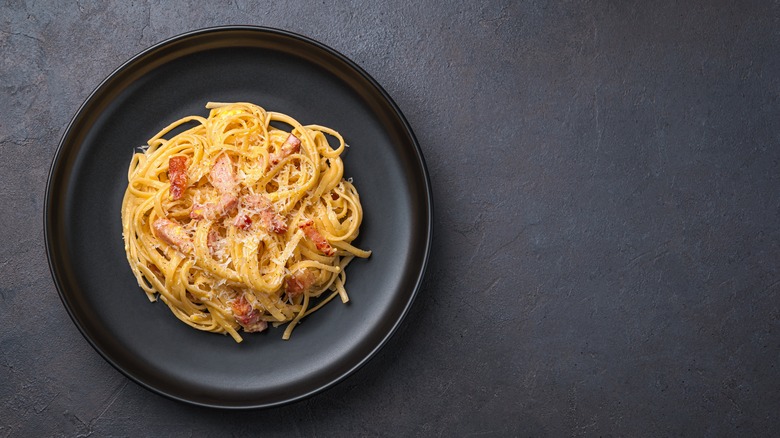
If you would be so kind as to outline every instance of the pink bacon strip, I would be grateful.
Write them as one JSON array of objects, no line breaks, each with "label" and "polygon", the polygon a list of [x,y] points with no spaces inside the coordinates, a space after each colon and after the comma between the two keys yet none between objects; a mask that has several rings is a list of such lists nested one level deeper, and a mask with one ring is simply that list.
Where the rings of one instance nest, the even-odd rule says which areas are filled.
[{"label": "pink bacon strip", "polygon": [[232,193],[238,183],[235,170],[231,158],[225,153],[219,156],[210,170],[208,177],[209,181],[216,189],[222,193]]},{"label": "pink bacon strip", "polygon": [[187,168],[188,166],[188,158],[184,156],[174,156],[169,158],[169,162],[168,177],[171,183],[170,192],[173,200],[177,200],[181,198],[188,184]]},{"label": "pink bacon strip", "polygon": [[182,226],[175,222],[164,218],[158,218],[153,224],[154,234],[161,240],[183,252],[191,252],[194,248],[189,236]]},{"label": "pink bacon strip", "polygon": [[313,242],[317,248],[319,250],[323,253],[328,256],[332,256],[335,254],[335,250],[327,241],[322,235],[316,228],[312,220],[308,220],[299,226],[303,231],[307,238]]},{"label": "pink bacon strip", "polygon": [[291,298],[297,296],[310,288],[313,284],[315,280],[314,274],[308,270],[304,269],[305,270],[296,270],[295,272],[285,279],[285,291]]},{"label": "pink bacon strip", "polygon": [[259,195],[247,195],[242,198],[245,212],[237,216],[235,223],[236,226],[243,229],[248,229],[252,224],[251,214],[257,214],[264,227],[273,232],[279,234],[285,233],[288,227],[283,217],[277,213],[272,204],[265,196]]},{"label": "pink bacon strip", "polygon": [[230,304],[233,311],[235,319],[243,328],[247,332],[261,332],[267,328],[267,322],[260,319],[262,314],[252,307],[242,294]]},{"label": "pink bacon strip", "polygon": [[277,164],[285,158],[300,151],[301,142],[299,138],[292,134],[289,134],[287,138],[283,144],[279,153],[277,154],[275,153],[270,155],[270,163],[272,167]]},{"label": "pink bacon strip", "polygon": [[220,198],[220,200],[216,203],[194,204],[190,213],[190,217],[193,219],[202,219],[215,220],[221,217],[230,215],[237,209],[238,203],[238,198],[230,193],[224,193]]}]

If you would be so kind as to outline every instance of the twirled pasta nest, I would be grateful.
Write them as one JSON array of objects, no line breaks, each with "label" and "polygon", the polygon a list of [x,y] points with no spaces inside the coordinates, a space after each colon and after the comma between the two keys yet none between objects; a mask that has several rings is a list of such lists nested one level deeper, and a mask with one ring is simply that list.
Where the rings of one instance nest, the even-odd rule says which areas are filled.
[{"label": "twirled pasta nest", "polygon": [[[151,300],[162,299],[178,319],[199,330],[229,334],[238,342],[243,341],[238,331],[256,332],[265,330],[269,323],[275,326],[289,322],[282,337],[287,340],[298,322],[337,296],[347,303],[345,268],[354,257],[368,258],[371,254],[350,244],[358,236],[363,214],[357,189],[343,175],[342,153],[346,146],[340,133],[319,125],[303,125],[288,115],[267,111],[251,103],[208,103],[209,117],[189,116],[176,121],[154,136],[131,160],[122,210],[123,233],[128,261],[140,285]],[[168,139],[163,138],[175,129],[192,123],[196,125]],[[271,126],[271,121],[290,126],[290,132]],[[338,148],[332,148],[326,135],[338,141]]]}]

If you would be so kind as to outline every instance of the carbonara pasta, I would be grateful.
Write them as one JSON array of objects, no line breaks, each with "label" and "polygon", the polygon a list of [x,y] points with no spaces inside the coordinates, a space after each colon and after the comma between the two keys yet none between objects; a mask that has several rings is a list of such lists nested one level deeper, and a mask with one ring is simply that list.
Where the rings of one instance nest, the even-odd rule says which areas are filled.
[{"label": "carbonara pasta", "polygon": [[[148,146],[133,155],[128,172],[128,185],[122,204],[123,233],[127,258],[138,283],[152,302],[159,297],[181,321],[199,330],[230,334],[237,343],[243,341],[239,332],[263,332],[269,325],[286,325],[282,338],[287,340],[297,323],[339,295],[342,302],[348,302],[345,268],[354,257],[366,258],[371,254],[350,244],[358,235],[363,215],[358,193],[350,180],[344,179],[341,155],[347,145],[339,133],[322,125],[303,125],[288,115],[271,112],[251,103],[208,103],[209,117],[189,116],[172,123],[148,141]],[[173,129],[190,124],[196,125],[166,139]],[[339,142],[334,150],[326,135]]]}]

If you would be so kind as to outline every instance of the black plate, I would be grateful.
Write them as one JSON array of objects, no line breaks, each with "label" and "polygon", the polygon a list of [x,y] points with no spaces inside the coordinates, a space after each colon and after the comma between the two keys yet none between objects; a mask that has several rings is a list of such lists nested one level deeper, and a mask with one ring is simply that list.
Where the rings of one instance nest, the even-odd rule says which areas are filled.
[{"label": "black plate", "polygon": [[[194,404],[230,408],[267,407],[295,401],[334,385],[367,362],[387,342],[408,311],[421,284],[430,249],[432,202],[430,186],[422,154],[408,123],[384,90],[363,70],[339,53],[315,41],[285,31],[254,27],[220,27],[193,32],[165,41],[137,55],[110,75],[90,96],[71,121],[56,152],[48,180],[45,211],[45,235],[50,268],[63,303],[83,335],[106,360],[134,381],[162,395]],[[304,124],[321,124],[340,131],[351,147],[344,156],[346,177],[353,177],[364,207],[365,218],[357,245],[375,251],[369,260],[355,260],[347,270],[351,304],[331,303],[297,326],[290,341],[281,341],[283,327],[245,336],[243,344],[236,344],[230,337],[197,331],[178,321],[162,302],[149,303],[128,267],[123,248],[120,209],[131,153],[170,122],[190,114],[207,115],[206,101],[248,101],[293,116]]]}]

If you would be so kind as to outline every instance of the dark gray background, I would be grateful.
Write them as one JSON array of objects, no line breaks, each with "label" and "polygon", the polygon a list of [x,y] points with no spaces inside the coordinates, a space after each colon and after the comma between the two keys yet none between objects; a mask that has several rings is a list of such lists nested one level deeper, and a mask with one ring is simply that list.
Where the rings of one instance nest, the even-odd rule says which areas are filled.
[{"label": "dark gray background", "polygon": [[[382,5],[288,2],[256,4],[208,1],[164,6],[135,2],[110,6],[89,2],[62,5],[10,2],[1,6],[0,149],[0,436],[150,435],[201,436],[267,434],[273,436],[391,435],[486,436],[773,434],[780,425],[780,231],[780,5],[776,2],[702,2],[671,6],[663,2],[538,2],[444,3],[392,1]],[[415,130],[428,163],[435,199],[435,237],[427,278],[415,306],[395,337],[367,366],[331,390],[300,403],[267,411],[227,412],[196,408],[164,399],[137,386],[107,364],[83,339],[63,308],[49,274],[43,242],[43,198],[51,158],[68,121],[98,83],[125,60],[154,43],[189,30],[223,24],[256,24],[283,28],[317,39],[350,57],[377,79],[397,102]]]}]

